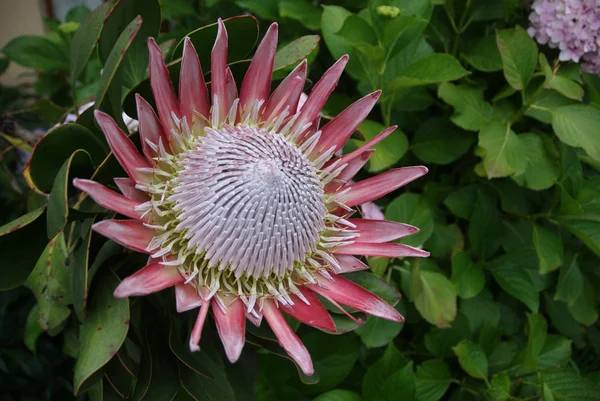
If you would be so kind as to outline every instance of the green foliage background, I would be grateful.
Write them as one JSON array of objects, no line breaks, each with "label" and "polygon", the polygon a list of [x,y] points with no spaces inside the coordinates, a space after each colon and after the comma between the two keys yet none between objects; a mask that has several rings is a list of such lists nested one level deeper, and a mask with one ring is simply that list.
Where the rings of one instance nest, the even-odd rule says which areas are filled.
[{"label": "green foliage background", "polygon": [[[84,7],[73,8],[63,23],[49,19],[46,37],[20,37],[7,44],[0,59],[0,72],[11,62],[36,70],[34,88],[1,88],[0,108],[5,114],[1,130],[0,209],[0,289],[9,291],[0,294],[0,387],[7,389],[7,399],[64,400],[73,397],[93,400],[311,400],[320,401],[555,400],[584,401],[600,399],[600,328],[598,317],[600,278],[600,77],[582,73],[576,64],[558,65],[555,52],[537,46],[526,33],[528,7],[518,0],[357,0],[334,1],[276,0],[121,0],[114,7],[110,2],[91,12]],[[256,42],[271,21],[280,22],[280,42],[274,78],[275,82],[307,56],[313,83],[343,53],[351,56],[345,74],[323,113],[331,117],[365,93],[382,88],[380,103],[345,150],[349,151],[393,123],[400,129],[376,147],[376,153],[360,175],[366,177],[394,166],[426,164],[431,173],[406,188],[377,201],[388,219],[416,225],[422,230],[403,242],[432,251],[429,260],[367,259],[372,271],[349,276],[393,304],[407,317],[404,324],[368,317],[361,327],[340,313],[334,317],[343,334],[332,336],[304,326],[294,326],[313,357],[316,373],[312,378],[301,376],[266,327],[251,328],[244,355],[235,366],[227,363],[211,325],[202,338],[202,351],[192,355],[183,344],[195,313],[176,314],[171,290],[141,299],[117,300],[111,296],[118,280],[143,265],[144,259],[91,232],[90,225],[108,214],[71,188],[72,177],[91,177],[108,185],[121,173],[88,109],[72,123],[51,129],[36,146],[22,134],[36,127],[47,129],[88,100],[120,121],[123,110],[135,117],[134,92],[151,99],[146,76],[146,37],[157,36],[176,84],[183,36],[190,35],[206,67],[216,32],[215,20],[248,13],[254,15],[227,20],[230,42],[229,61],[239,84]],[[34,151],[25,169],[24,153]]]}]

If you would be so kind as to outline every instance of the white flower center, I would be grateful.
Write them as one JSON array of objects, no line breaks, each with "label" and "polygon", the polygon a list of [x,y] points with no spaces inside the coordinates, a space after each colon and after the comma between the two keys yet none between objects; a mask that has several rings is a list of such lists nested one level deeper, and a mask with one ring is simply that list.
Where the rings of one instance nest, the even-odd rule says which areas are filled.
[{"label": "white flower center", "polygon": [[207,128],[206,133],[197,147],[182,155],[179,172],[173,179],[172,194],[169,198],[178,214],[177,229],[187,241],[187,250],[193,250],[207,262],[206,266],[234,272],[236,277],[251,276],[255,278],[274,276],[282,277],[291,272],[296,264],[303,264],[317,249],[320,232],[324,230],[327,211],[323,185],[316,169],[297,147],[280,134],[254,127],[237,126],[224,128],[219,131]]}]

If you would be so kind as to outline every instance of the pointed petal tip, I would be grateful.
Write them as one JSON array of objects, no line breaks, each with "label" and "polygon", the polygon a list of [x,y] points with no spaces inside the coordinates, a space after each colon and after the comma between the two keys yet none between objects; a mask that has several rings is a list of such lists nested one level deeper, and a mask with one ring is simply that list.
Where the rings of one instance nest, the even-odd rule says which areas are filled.
[{"label": "pointed petal tip", "polygon": [[196,352],[200,351],[200,348],[198,344],[194,344],[190,339],[189,345],[191,353],[192,352]]},{"label": "pointed petal tip", "polygon": [[375,100],[376,100],[381,96],[382,92],[382,90],[378,90],[370,94],[371,98]]}]

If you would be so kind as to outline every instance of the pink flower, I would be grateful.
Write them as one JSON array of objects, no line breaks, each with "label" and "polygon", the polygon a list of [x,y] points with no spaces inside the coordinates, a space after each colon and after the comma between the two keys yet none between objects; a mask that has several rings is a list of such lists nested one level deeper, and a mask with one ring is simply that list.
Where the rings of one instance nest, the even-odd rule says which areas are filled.
[{"label": "pink flower", "polygon": [[600,3],[596,0],[535,0],[532,5],[532,11],[529,17],[531,25],[527,32],[541,44],[547,44],[552,48],[558,48],[560,52],[559,61],[572,61],[578,63],[583,58],[581,65],[583,70],[591,73],[600,74]]},{"label": "pink flower", "polygon": [[390,241],[418,232],[417,228],[400,223],[356,218],[351,218],[355,207],[378,198],[405,185],[428,172],[423,166],[399,168],[353,184],[349,180],[369,160],[373,146],[394,131],[393,126],[351,153],[334,157],[376,103],[381,91],[363,97],[322,127],[318,126],[319,113],[336,84],[349,57],[344,56],[333,65],[315,85],[301,108],[297,109],[307,73],[305,60],[270,94],[271,75],[277,43],[278,24],[272,24],[255,53],[239,92],[227,64],[227,32],[221,19],[212,53],[210,98],[196,51],[189,39],[185,39],[178,96],[174,92],[158,45],[150,38],[150,80],[159,116],[143,98],[136,97],[142,149],[142,155],[111,117],[97,110],[96,117],[114,154],[129,176],[114,179],[122,195],[90,180],[75,179],[73,184],[103,206],[131,219],[102,220],[94,225],[94,230],[130,249],[150,255],[149,264],[123,280],[114,293],[115,297],[144,296],[174,286],[178,312],[200,308],[189,342],[192,351],[198,350],[204,322],[211,307],[227,356],[233,362],[237,360],[244,345],[246,319],[258,326],[264,317],[285,350],[308,376],[313,373],[312,361],[305,347],[283,318],[282,311],[303,323],[327,331],[337,331],[331,317],[315,293],[337,305],[342,304],[384,319],[403,321],[401,314],[383,300],[340,275],[369,268],[353,255],[394,257],[428,257],[428,252]]}]

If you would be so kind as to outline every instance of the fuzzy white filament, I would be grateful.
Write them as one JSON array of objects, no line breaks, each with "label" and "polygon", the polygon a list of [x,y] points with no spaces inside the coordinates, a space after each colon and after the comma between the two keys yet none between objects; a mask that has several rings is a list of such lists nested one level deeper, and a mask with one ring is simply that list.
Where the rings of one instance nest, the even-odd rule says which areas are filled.
[{"label": "fuzzy white filament", "polygon": [[187,241],[187,248],[192,249],[207,262],[207,266],[234,272],[236,277],[249,276],[256,278],[273,276],[284,276],[294,269],[295,264],[302,263],[317,250],[320,232],[325,229],[325,219],[327,212],[323,185],[316,169],[300,150],[281,135],[258,127],[238,126],[225,128],[222,132],[207,128],[199,146],[184,154],[180,164],[182,168],[174,179],[175,187],[168,200],[175,203],[174,210],[179,212],[177,230],[182,233]]}]

